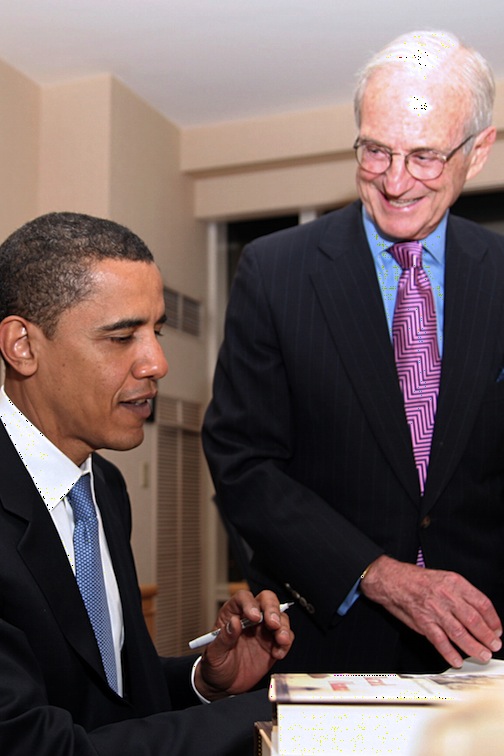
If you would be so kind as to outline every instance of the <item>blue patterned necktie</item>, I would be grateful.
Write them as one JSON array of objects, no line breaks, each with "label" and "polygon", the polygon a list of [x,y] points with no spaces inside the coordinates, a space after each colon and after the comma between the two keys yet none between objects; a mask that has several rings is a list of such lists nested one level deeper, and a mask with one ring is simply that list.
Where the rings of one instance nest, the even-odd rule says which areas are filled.
[{"label": "blue patterned necktie", "polygon": [[75,484],[67,496],[73,510],[74,518],[74,545],[76,580],[97,640],[106,676],[110,687],[118,691],[117,675],[112,632],[100,552],[98,522],[90,488],[90,474],[84,474]]}]

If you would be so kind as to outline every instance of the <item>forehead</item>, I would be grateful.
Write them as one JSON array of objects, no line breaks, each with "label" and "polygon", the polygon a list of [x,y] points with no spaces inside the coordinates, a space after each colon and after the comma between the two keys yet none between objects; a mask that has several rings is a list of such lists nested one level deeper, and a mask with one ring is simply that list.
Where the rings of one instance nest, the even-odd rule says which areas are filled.
[{"label": "forehead", "polygon": [[90,278],[90,289],[87,297],[62,314],[62,318],[76,322],[80,319],[88,324],[104,324],[123,319],[136,319],[148,322],[157,322],[164,312],[163,285],[160,271],[153,262],[107,259],[93,264],[89,268]]},{"label": "forehead", "polygon": [[412,149],[425,146],[446,150],[463,132],[468,103],[468,95],[454,88],[446,78],[438,73],[432,72],[427,76],[408,74],[391,66],[374,72],[365,90],[362,102],[360,136],[377,140],[396,149]]},{"label": "forehead", "polygon": [[156,264],[150,261],[108,258],[91,263],[89,269],[93,288],[114,287],[126,287],[142,289],[143,285],[150,285],[151,291],[162,285],[160,272]]}]

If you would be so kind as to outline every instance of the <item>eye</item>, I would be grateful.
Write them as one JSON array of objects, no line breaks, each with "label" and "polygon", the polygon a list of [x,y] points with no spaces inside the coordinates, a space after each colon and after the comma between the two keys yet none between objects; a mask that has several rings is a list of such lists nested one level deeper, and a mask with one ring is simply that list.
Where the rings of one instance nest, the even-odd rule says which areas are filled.
[{"label": "eye", "polygon": [[130,334],[120,335],[116,335],[110,336],[110,341],[117,344],[125,344],[129,342],[133,339],[133,335],[131,332]]},{"label": "eye", "polygon": [[388,152],[382,147],[376,144],[367,144],[363,145],[363,149],[366,155],[374,159],[388,159]]},{"label": "eye", "polygon": [[427,165],[439,162],[441,157],[436,152],[426,151],[422,152],[415,152],[410,154],[410,160],[417,164]]}]

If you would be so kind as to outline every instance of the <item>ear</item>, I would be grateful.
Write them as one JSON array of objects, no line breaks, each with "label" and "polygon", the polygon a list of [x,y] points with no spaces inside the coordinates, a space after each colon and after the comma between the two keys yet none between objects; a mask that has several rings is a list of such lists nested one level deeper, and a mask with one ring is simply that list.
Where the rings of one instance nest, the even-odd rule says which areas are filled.
[{"label": "ear", "polygon": [[477,175],[483,167],[487,159],[491,149],[496,139],[497,133],[496,128],[492,126],[486,128],[477,135],[471,152],[471,158],[469,168],[467,173],[466,180],[470,179]]},{"label": "ear", "polygon": [[37,327],[32,324],[23,318],[18,316],[9,316],[0,322],[0,350],[7,365],[7,369],[11,368],[24,377],[28,377],[34,374],[37,368],[37,360],[32,347],[32,339],[36,334]]}]

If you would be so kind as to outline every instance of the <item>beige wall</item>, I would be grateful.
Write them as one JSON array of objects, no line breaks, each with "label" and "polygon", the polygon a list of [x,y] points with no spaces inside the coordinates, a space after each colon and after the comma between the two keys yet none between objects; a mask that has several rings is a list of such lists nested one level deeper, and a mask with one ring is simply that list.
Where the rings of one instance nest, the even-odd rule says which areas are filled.
[{"label": "beige wall", "polygon": [[40,138],[38,195],[38,214],[66,210],[110,217],[110,160],[111,94],[112,80],[110,76],[103,75],[46,86],[40,89],[41,113],[39,126]]},{"label": "beige wall", "polygon": [[36,214],[38,163],[40,92],[37,86],[16,71],[0,61],[0,98],[1,106],[0,129],[0,238],[4,238],[28,218]]},{"label": "beige wall", "polygon": [[[142,237],[150,247],[168,285],[193,298],[204,300],[206,291],[205,226],[193,217],[193,179],[180,173],[180,135],[177,128],[114,78],[106,74],[39,87],[0,62],[0,154],[2,169],[0,184],[0,234],[2,238],[27,220],[43,212],[69,210],[111,218],[128,226]],[[156,450],[155,427],[148,425],[144,442],[138,449],[122,454],[107,453],[124,471],[133,504],[133,544],[141,583],[156,581],[156,484]],[[171,367],[170,376],[161,383],[160,390],[167,394],[202,403],[208,398],[205,338],[196,339],[167,330],[163,342]]]},{"label": "beige wall", "polygon": [[[343,204],[355,197],[355,161],[351,147],[356,135],[351,103],[347,103],[330,109],[185,129],[182,135],[181,163],[183,170],[195,180],[195,216],[202,219],[216,220],[292,212],[305,208],[323,209]],[[494,122],[500,133],[493,154],[482,172],[467,188],[492,189],[504,186],[504,82],[498,82]]]}]

